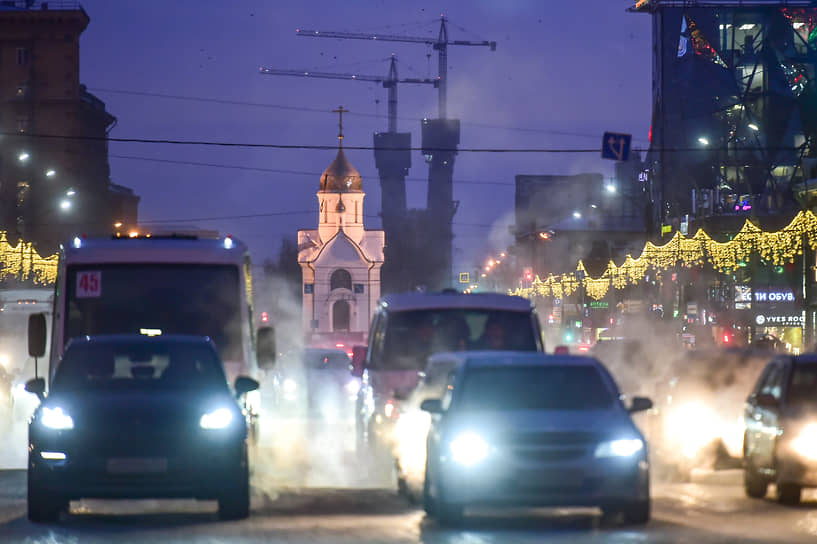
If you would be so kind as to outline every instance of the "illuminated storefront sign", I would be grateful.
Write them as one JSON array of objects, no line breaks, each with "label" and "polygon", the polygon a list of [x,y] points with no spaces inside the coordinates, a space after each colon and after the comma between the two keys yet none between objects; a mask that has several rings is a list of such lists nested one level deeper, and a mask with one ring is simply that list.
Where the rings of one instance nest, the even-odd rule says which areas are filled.
[{"label": "illuminated storefront sign", "polygon": [[795,315],[774,315],[758,314],[755,318],[755,323],[760,326],[771,327],[802,327],[805,322],[805,318],[803,314]]},{"label": "illuminated storefront sign", "polygon": [[795,295],[791,289],[785,288],[780,289],[759,289],[754,291],[754,301],[759,302],[794,302],[796,299]]}]

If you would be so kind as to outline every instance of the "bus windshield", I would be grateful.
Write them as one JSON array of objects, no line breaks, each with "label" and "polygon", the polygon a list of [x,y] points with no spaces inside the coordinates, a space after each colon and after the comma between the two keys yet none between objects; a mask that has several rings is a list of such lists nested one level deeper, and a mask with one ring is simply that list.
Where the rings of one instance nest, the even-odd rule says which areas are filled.
[{"label": "bus windshield", "polygon": [[216,346],[222,359],[226,361],[242,361],[242,344],[240,311],[242,291],[239,284],[239,269],[234,265],[168,264],[150,264],[128,263],[100,265],[74,265],[67,268],[64,344],[76,336],[126,333],[159,334],[185,334],[209,336]]}]

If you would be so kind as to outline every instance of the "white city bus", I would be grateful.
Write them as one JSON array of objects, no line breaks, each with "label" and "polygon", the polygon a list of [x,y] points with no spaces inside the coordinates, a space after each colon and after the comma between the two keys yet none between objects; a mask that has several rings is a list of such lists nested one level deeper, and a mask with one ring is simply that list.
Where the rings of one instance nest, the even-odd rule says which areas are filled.
[{"label": "white city bus", "polygon": [[[52,335],[48,375],[49,381],[69,339],[79,336],[124,333],[138,333],[146,335],[185,334],[209,336],[217,347],[231,383],[238,374],[258,378],[256,335],[252,313],[252,281],[250,257],[246,245],[232,237],[206,239],[189,235],[153,236],[87,239],[76,238],[61,249],[54,301]],[[245,406],[254,422],[260,411],[258,391],[246,395]]]}]

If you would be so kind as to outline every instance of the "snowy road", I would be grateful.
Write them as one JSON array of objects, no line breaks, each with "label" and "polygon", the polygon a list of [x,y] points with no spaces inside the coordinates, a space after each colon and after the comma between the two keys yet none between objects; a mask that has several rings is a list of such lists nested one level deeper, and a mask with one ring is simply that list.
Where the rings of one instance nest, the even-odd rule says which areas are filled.
[{"label": "snowy road", "polygon": [[687,542],[698,544],[721,542],[813,542],[817,535],[817,499],[809,495],[806,503],[796,508],[778,506],[772,499],[757,501],[746,499],[739,484],[671,484],[654,486],[654,519],[644,528],[629,528],[603,524],[594,512],[546,510],[506,513],[477,512],[461,529],[442,528],[387,490],[367,489],[290,489],[274,493],[254,491],[251,519],[239,522],[220,522],[215,518],[215,504],[187,501],[72,502],[72,513],[55,525],[33,525],[25,519],[25,473],[21,471],[0,471],[0,541],[33,544],[48,544],[90,542],[154,543],[159,542],[200,543],[245,542],[334,543],[371,542],[394,543],[411,542],[469,544],[516,542],[608,542],[612,543]]},{"label": "snowy road", "polygon": [[566,542],[575,543],[594,542],[629,543],[814,542],[817,537],[817,493],[806,493],[804,505],[794,508],[777,505],[772,488],[767,500],[750,500],[743,495],[740,470],[700,475],[692,484],[665,484],[653,482],[653,520],[645,527],[621,527],[603,522],[595,511],[536,510],[501,513],[475,511],[462,529],[441,528],[418,508],[397,497],[393,490],[378,488],[377,482],[385,482],[386,473],[372,475],[366,462],[355,455],[353,428],[335,424],[329,429],[307,423],[279,423],[263,439],[264,446],[253,470],[252,517],[240,522],[221,522],[215,516],[215,503],[188,501],[73,501],[71,513],[56,524],[33,525],[26,518],[24,455],[25,449],[24,425],[12,433],[13,452],[0,453],[0,461],[16,469],[0,470],[0,543],[50,544],[101,543],[219,543],[223,542],[352,543],[364,542],[393,543],[413,542],[463,544]]}]

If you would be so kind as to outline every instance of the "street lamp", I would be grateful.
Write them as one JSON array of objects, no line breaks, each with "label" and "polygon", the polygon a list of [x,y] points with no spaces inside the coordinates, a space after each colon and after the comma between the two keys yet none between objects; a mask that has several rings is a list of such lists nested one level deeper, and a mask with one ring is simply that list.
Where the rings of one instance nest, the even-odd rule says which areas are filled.
[{"label": "street lamp", "polygon": [[73,189],[71,189],[69,188],[66,192],[66,196],[68,196],[70,197],[75,195],[76,193],[77,192]]},{"label": "street lamp", "polygon": [[28,160],[30,157],[29,153],[25,152],[21,152],[18,156],[18,158],[20,162],[24,162]]},{"label": "street lamp", "polygon": [[62,199],[60,203],[60,208],[63,210],[67,210],[71,208],[71,202],[66,199]]},{"label": "street lamp", "polygon": [[606,191],[610,193],[616,193],[617,189],[615,185],[613,184],[607,184],[605,187]]},{"label": "street lamp", "polygon": [[749,123],[748,126],[748,127],[754,131],[759,131],[759,126],[753,123]]},{"label": "street lamp", "polygon": [[574,211],[572,215],[573,215],[573,218],[578,219],[580,219],[582,216],[580,212],[576,211]]},{"label": "street lamp", "polygon": [[45,174],[47,177],[53,177],[56,175],[56,171],[52,169],[50,169],[46,171]]},{"label": "street lamp", "polygon": [[709,141],[707,138],[703,137],[699,137],[698,140],[699,143],[705,146],[707,146],[709,145]]}]

